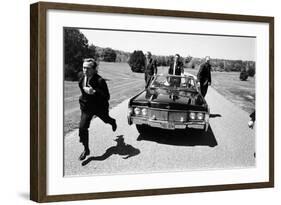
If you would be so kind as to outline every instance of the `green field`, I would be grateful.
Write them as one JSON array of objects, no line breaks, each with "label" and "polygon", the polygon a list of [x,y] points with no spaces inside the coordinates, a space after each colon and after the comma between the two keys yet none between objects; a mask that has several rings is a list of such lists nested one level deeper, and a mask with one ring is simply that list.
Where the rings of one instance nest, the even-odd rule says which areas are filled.
[{"label": "green field", "polygon": [[[111,96],[110,101],[110,109],[123,101],[133,96],[144,89],[144,74],[140,73],[133,73],[127,63],[111,63],[101,62],[99,66],[99,74],[106,79]],[[239,72],[212,72],[212,86],[221,94],[241,108],[249,113],[254,109],[255,103],[255,78],[249,78],[248,81],[239,81]],[[80,91],[78,87],[78,83],[76,82],[64,81],[64,132],[65,134],[74,129],[78,128],[79,124],[80,116],[79,102],[78,101],[80,95]],[[158,67],[158,73],[167,73],[168,67]],[[192,74],[197,74],[197,70],[190,69],[186,69],[186,71]]]}]

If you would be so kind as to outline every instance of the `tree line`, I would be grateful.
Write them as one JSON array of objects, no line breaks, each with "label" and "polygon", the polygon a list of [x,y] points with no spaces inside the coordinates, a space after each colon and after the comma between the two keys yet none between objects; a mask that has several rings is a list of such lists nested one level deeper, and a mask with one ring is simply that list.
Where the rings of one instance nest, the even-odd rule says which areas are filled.
[{"label": "tree line", "polygon": [[64,31],[64,74],[65,80],[78,80],[78,75],[82,70],[82,64],[84,58],[93,58],[99,61],[114,62],[128,62],[131,53],[118,50],[115,50],[111,48],[104,48],[100,47],[90,44],[88,40],[83,33],[81,33],[78,29],[70,28],[65,28]]},{"label": "tree line", "polygon": [[[111,48],[105,48],[99,47],[89,43],[88,39],[78,29],[70,28],[64,28],[64,75],[66,80],[78,80],[78,73],[82,71],[82,64],[84,58],[93,58],[99,61],[112,62],[123,62],[128,63],[131,68],[132,72],[144,72],[145,62],[145,56],[142,50],[136,50],[131,53],[119,50],[115,50]],[[211,59],[212,70],[220,72],[227,72],[232,71],[239,72],[243,73],[243,76],[255,76],[255,62],[253,61],[232,60],[218,59]],[[194,69],[198,69],[201,63],[203,63],[204,59],[190,56],[191,55],[181,56],[180,60],[183,62],[184,67]],[[156,61],[158,66],[169,66],[173,61],[173,55],[165,56],[157,55],[153,55],[153,57]]]},{"label": "tree line", "polygon": [[[211,59],[210,63],[212,68],[212,71],[225,72],[241,72],[245,73],[249,76],[254,76],[255,74],[255,62],[253,61],[232,60],[218,59]],[[131,55],[128,62],[133,72],[143,72],[144,70],[145,62],[145,58],[144,53],[140,50],[135,50]],[[198,58],[188,55],[185,57],[180,57],[180,62],[181,60],[185,68],[198,69],[200,65],[204,62],[204,58]],[[169,66],[173,61],[173,57],[172,55],[168,56],[163,56],[153,55],[152,57],[156,60],[157,64],[157,66]]]}]

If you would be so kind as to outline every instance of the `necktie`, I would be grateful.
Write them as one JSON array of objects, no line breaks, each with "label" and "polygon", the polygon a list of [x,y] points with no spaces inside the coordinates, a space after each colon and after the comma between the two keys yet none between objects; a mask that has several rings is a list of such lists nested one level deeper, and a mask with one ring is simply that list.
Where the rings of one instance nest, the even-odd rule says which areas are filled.
[{"label": "necktie", "polygon": [[84,81],[84,87],[87,87],[87,80],[88,82],[87,76],[85,76]]}]

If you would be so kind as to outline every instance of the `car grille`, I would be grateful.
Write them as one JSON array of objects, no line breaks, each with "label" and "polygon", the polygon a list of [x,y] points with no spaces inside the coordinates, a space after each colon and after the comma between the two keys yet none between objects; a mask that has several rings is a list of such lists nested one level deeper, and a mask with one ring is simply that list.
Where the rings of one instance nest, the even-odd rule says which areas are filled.
[{"label": "car grille", "polygon": [[180,122],[186,122],[187,120],[187,113],[183,112],[175,112],[171,111],[170,113],[169,111],[169,115],[168,117],[169,121]]},{"label": "car grille", "polygon": [[148,115],[150,119],[157,120],[168,120],[168,111],[156,110],[148,110]]},{"label": "car grille", "polygon": [[148,110],[148,115],[150,119],[157,120],[173,121],[176,122],[186,122],[187,120],[187,113],[183,112],[174,111],[156,110]]}]

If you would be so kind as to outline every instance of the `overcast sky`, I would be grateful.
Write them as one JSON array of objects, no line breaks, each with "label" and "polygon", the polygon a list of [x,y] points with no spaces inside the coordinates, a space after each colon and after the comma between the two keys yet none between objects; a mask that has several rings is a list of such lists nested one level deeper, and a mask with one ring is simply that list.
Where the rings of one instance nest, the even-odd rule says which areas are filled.
[{"label": "overcast sky", "polygon": [[242,37],[220,36],[201,35],[181,34],[156,33],[125,31],[116,31],[85,29],[79,29],[86,36],[90,43],[100,47],[108,47],[129,52],[133,52],[135,50],[142,50],[143,52],[150,51],[156,55],[172,55],[178,53],[185,58],[188,54],[194,57],[203,57],[208,55],[212,58],[216,58],[238,60],[256,60],[256,38],[250,37]]}]

